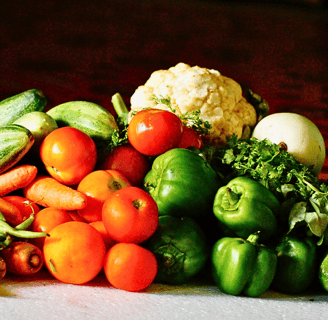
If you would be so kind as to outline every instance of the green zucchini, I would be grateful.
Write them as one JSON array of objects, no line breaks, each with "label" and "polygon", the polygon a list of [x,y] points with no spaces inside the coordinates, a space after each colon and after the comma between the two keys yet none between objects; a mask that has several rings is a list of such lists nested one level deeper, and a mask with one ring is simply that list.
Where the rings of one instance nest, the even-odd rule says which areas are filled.
[{"label": "green zucchini", "polygon": [[108,110],[97,104],[85,101],[71,101],[56,106],[46,112],[57,122],[58,127],[69,126],[79,129],[91,137],[94,141],[96,145],[99,157],[106,153],[112,141],[112,135],[114,131],[118,129],[118,127],[114,117]]},{"label": "green zucchini", "polygon": [[16,120],[25,114],[34,111],[44,111],[47,103],[47,99],[42,92],[36,89],[31,89],[18,94],[1,101],[0,102],[0,126],[6,126],[13,123]]},{"label": "green zucchini", "polygon": [[34,143],[34,139],[33,135],[29,130],[22,126],[12,124],[4,127],[0,127],[0,174],[8,170],[16,164],[30,149]]},{"label": "green zucchini", "polygon": [[33,111],[24,115],[16,120],[13,124],[17,124],[22,126],[28,129],[33,135],[35,141],[30,151],[29,150],[29,155],[34,158],[39,158],[39,150],[42,142],[47,135],[54,130],[58,128],[56,121],[46,113],[41,111]]}]

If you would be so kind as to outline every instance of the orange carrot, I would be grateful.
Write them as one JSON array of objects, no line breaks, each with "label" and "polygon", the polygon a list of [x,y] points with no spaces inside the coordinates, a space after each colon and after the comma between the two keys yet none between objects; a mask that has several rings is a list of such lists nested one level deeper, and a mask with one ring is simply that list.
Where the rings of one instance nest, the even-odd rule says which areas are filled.
[{"label": "orange carrot", "polygon": [[42,268],[44,261],[42,252],[39,248],[32,244],[24,241],[14,241],[16,242],[11,242],[9,246],[1,251],[1,255],[6,265],[6,272],[10,274],[19,275],[31,275],[36,273]]},{"label": "orange carrot", "polygon": [[10,225],[15,226],[22,222],[22,216],[20,211],[17,206],[2,198],[0,198],[0,211],[4,217],[5,219]]},{"label": "orange carrot", "polygon": [[27,186],[23,189],[24,196],[32,202],[34,202],[41,206],[48,207],[53,207],[58,209],[69,210],[77,210],[82,209],[86,206],[87,202],[87,198],[85,194],[74,189],[61,183],[55,179],[49,176],[42,176],[37,177]]},{"label": "orange carrot", "polygon": [[23,164],[15,167],[8,171],[0,175],[0,196],[4,196],[8,194],[13,191],[23,188],[33,181],[37,174],[38,170],[36,166],[31,165],[27,164]]}]

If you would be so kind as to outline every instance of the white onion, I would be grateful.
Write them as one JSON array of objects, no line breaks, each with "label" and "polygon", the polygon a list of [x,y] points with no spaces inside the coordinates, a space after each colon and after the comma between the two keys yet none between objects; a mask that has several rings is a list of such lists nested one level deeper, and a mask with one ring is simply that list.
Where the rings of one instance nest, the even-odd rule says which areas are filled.
[{"label": "white onion", "polygon": [[260,140],[267,139],[276,144],[284,143],[287,147],[287,151],[291,154],[300,162],[306,166],[312,167],[312,172],[317,176],[320,172],[324,164],[326,155],[325,141],[317,126],[309,119],[301,115],[294,113],[283,112],[269,115],[259,122],[254,129],[252,136]]}]

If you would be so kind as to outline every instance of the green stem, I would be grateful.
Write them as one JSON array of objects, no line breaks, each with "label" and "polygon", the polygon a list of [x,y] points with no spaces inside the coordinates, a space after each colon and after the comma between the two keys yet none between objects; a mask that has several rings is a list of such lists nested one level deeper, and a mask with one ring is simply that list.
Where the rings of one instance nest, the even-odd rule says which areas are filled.
[{"label": "green stem", "polygon": [[123,99],[119,93],[117,93],[112,96],[112,101],[111,99],[114,108],[119,118],[120,116],[121,118],[122,114],[127,113],[129,112],[123,100]]},{"label": "green stem", "polygon": [[304,179],[301,179],[301,181],[305,182],[303,183],[309,186],[313,191],[320,194],[324,194],[323,192],[318,189],[309,182]]},{"label": "green stem", "polygon": [[236,193],[231,190],[231,188],[227,188],[226,191],[226,195],[229,202],[230,207],[234,206],[235,205],[239,202],[240,198],[240,196]]},{"label": "green stem", "polygon": [[173,255],[169,253],[164,253],[163,256],[164,266],[167,268],[171,267],[175,262],[174,255]]},{"label": "green stem", "polygon": [[257,245],[259,240],[260,235],[260,231],[257,232],[253,234],[249,235],[246,241],[254,245]]}]

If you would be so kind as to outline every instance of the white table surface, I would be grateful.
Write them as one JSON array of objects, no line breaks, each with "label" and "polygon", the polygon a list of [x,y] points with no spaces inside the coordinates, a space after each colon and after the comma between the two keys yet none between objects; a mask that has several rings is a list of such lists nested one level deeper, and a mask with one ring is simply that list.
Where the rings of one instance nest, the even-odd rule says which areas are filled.
[{"label": "white table surface", "polygon": [[32,320],[44,319],[48,320],[57,319],[79,320],[84,319],[113,319],[117,320],[132,319],[136,320],[161,319],[208,319],[246,320],[267,319],[328,319],[328,294],[323,291],[318,294],[311,292],[296,296],[283,295],[269,290],[260,297],[255,298],[227,295],[222,293],[212,284],[197,278],[185,285],[180,286],[164,285],[155,283],[142,292],[128,292],[113,288],[107,281],[103,272],[90,282],[84,285],[74,285],[61,283],[55,279],[46,271],[42,271],[34,277],[16,277],[8,275],[0,281],[0,309],[1,319],[25,319]]}]

